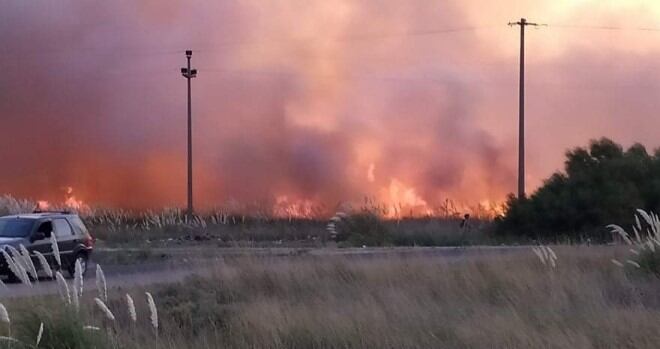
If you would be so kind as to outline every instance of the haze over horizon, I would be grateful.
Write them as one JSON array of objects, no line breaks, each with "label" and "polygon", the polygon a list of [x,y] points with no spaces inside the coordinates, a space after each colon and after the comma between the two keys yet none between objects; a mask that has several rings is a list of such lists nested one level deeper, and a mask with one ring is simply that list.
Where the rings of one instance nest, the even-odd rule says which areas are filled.
[{"label": "haze over horizon", "polygon": [[184,50],[193,49],[192,63],[200,72],[193,82],[195,189],[197,206],[210,206],[232,200],[246,202],[269,200],[308,201],[328,205],[370,197],[387,202],[403,201],[411,205],[436,204],[448,198],[468,203],[501,201],[516,187],[519,28],[506,25],[523,17],[549,26],[527,29],[527,191],[534,191],[548,175],[562,168],[566,149],[586,145],[591,138],[608,137],[627,146],[637,141],[652,149],[660,146],[656,131],[660,129],[660,4],[656,1],[502,1],[486,4],[482,1],[277,0],[205,1],[118,1],[106,3],[7,1],[0,15],[0,62],[4,70],[0,83],[0,193],[37,199],[59,200],[68,186],[84,201],[130,209],[185,204],[186,108],[185,80],[178,71],[185,63]]}]

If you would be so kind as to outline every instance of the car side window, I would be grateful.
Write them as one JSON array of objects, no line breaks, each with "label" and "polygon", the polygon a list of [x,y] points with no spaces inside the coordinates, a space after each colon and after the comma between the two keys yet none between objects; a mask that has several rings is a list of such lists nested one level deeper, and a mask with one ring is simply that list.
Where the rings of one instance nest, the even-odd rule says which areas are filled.
[{"label": "car side window", "polygon": [[36,232],[43,233],[46,238],[50,238],[51,234],[53,231],[53,227],[51,222],[49,221],[45,221],[47,222],[42,222],[39,226]]},{"label": "car side window", "polygon": [[88,232],[84,224],[80,218],[78,217],[72,217],[71,219],[70,217],[70,222],[77,234],[82,235],[84,235],[83,236],[88,234]]},{"label": "car side window", "polygon": [[64,219],[54,219],[53,221],[54,229],[56,237],[60,238],[61,237],[71,237],[73,234],[71,227],[68,222]]}]

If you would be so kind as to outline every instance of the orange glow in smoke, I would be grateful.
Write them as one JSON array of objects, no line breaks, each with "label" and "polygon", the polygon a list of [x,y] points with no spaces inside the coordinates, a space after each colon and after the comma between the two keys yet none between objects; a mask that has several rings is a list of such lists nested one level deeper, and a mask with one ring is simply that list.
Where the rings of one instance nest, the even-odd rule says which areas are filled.
[{"label": "orange glow in smoke", "polygon": [[496,216],[500,216],[504,215],[506,207],[504,203],[502,202],[493,202],[489,200],[482,200],[479,204],[480,207],[487,211],[492,213],[492,215]]},{"label": "orange glow in smoke", "polygon": [[416,191],[415,188],[407,186],[402,182],[396,179],[391,179],[389,186],[381,190],[381,195],[379,198],[379,202],[385,206],[386,211],[385,216],[389,218],[396,218],[405,215],[419,216],[426,215],[432,215],[433,213],[426,200],[419,196]]}]

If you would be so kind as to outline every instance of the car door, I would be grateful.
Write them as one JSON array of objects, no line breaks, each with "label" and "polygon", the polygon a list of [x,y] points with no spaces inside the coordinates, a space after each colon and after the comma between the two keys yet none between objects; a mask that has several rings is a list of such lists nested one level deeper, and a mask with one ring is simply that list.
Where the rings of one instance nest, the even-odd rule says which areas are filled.
[{"label": "car door", "polygon": [[72,228],[68,222],[65,218],[56,218],[52,219],[53,226],[55,235],[57,240],[61,258],[64,265],[68,265],[73,257],[73,251],[76,245],[77,241]]}]

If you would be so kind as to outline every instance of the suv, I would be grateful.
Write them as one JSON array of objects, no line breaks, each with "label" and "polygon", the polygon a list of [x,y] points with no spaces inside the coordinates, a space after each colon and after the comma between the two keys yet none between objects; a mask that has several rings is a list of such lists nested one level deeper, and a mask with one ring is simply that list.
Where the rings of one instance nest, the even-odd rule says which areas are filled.
[{"label": "suv", "polygon": [[[51,246],[51,234],[55,234],[59,250],[62,268],[67,270],[73,277],[75,270],[75,260],[80,260],[83,273],[87,270],[88,260],[93,250],[95,241],[78,215],[67,212],[37,212],[30,214],[24,214],[0,217],[0,248],[10,245],[17,249],[23,244],[29,252],[38,251],[44,255],[49,263],[54,269],[58,268]],[[0,257],[0,275],[8,275],[12,280],[16,278],[8,268],[7,261]],[[41,267],[33,253],[33,262],[37,268]]]}]

